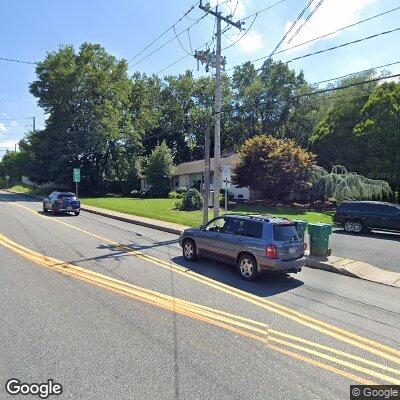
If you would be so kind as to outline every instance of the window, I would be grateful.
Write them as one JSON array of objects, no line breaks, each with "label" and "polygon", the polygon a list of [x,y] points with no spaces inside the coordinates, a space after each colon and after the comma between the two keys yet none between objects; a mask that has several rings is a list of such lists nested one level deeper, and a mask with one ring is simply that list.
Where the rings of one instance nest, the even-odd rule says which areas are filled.
[{"label": "window", "polygon": [[207,225],[206,226],[205,230],[207,231],[218,232],[224,232],[226,223],[227,222],[225,218],[218,218],[212,221]]},{"label": "window", "polygon": [[65,199],[74,198],[76,197],[74,193],[62,193],[58,195],[58,199]]},{"label": "window", "polygon": [[244,220],[239,219],[235,218],[227,218],[227,223],[225,227],[225,233],[229,233],[231,234],[243,236],[245,234],[244,225]]},{"label": "window", "polygon": [[244,228],[246,237],[258,238],[262,238],[262,235],[263,225],[261,222],[251,221],[246,220],[244,223]]},{"label": "window", "polygon": [[299,239],[298,232],[295,224],[283,224],[281,225],[275,225],[273,229],[273,235],[275,240],[278,241],[286,241],[297,240]]}]

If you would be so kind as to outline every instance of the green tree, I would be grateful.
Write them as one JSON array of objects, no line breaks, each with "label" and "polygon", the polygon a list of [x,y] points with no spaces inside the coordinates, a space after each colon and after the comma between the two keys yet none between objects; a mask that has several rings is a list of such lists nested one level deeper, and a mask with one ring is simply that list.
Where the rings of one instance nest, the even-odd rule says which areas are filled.
[{"label": "green tree", "polygon": [[239,161],[234,171],[233,182],[240,187],[244,187],[248,186],[254,190],[261,191],[266,197],[276,199],[281,197],[306,186],[311,177],[313,167],[315,158],[314,154],[310,153],[296,145],[293,140],[278,139],[263,134],[247,140],[239,152]]},{"label": "green tree", "polygon": [[[44,131],[32,132],[26,139],[26,147],[30,147],[30,151],[35,162],[30,176],[36,181],[51,180],[64,183],[71,181],[71,171],[73,167],[82,167],[84,185],[96,188],[103,187],[104,179],[124,184],[135,171],[135,158],[140,151],[140,131],[134,129],[129,111],[131,90],[131,82],[127,75],[127,64],[125,60],[120,61],[105,51],[100,45],[84,43],[77,54],[72,46],[63,46],[58,51],[47,54],[46,59],[38,64],[36,70],[37,78],[30,86],[31,93],[38,98],[38,104],[49,114]],[[47,165],[47,176],[43,175],[43,169]]]},{"label": "green tree", "polygon": [[167,197],[171,186],[171,178],[173,177],[174,167],[172,154],[165,141],[164,141],[159,145],[157,145],[150,155],[142,160],[142,172],[146,177],[148,184],[151,186],[150,191],[151,195],[158,197]]},{"label": "green tree", "polygon": [[313,171],[310,187],[298,193],[298,198],[309,201],[330,199],[334,199],[340,201],[347,199],[358,200],[378,200],[387,199],[392,193],[388,183],[381,180],[373,180],[352,172],[348,172],[346,168],[342,166],[334,166],[330,173],[321,167],[316,166]]},{"label": "green tree", "polygon": [[362,171],[366,174],[375,178],[383,179],[389,182],[393,189],[400,192],[400,84],[392,82],[390,83],[385,83],[376,87],[361,111],[361,116],[360,121],[354,129],[355,136],[360,143],[363,153],[364,160]]},{"label": "green tree", "polygon": [[10,182],[20,182],[23,175],[28,175],[31,163],[30,157],[28,153],[24,151],[17,151],[19,152],[11,151],[7,151],[3,157],[0,162],[0,174],[4,179],[7,174],[10,178]]},{"label": "green tree", "polygon": [[[304,118],[313,108],[306,99],[296,99],[296,95],[309,89],[302,72],[296,74],[295,70],[290,70],[287,64],[269,59],[262,66],[258,72],[250,61],[235,68],[232,81],[233,91],[233,112],[234,136],[237,143],[242,144],[247,138],[267,132],[273,132],[273,137],[291,137],[296,140],[300,137],[303,142],[307,142],[310,129],[309,125],[304,129]],[[303,136],[307,137],[305,141]]]},{"label": "green tree", "polygon": [[[361,112],[371,93],[371,91],[376,85],[376,83],[371,83],[367,85],[362,85],[332,92],[315,100],[320,103],[323,109],[321,117],[310,139],[311,145],[311,150],[317,154],[317,164],[329,170],[335,165],[343,165],[350,170],[359,171],[365,162],[364,159],[365,150],[359,145],[359,141],[354,133],[354,129],[359,123],[361,119]],[[369,78],[374,74],[366,73],[357,76],[345,79],[338,82],[332,88],[360,82]]]}]

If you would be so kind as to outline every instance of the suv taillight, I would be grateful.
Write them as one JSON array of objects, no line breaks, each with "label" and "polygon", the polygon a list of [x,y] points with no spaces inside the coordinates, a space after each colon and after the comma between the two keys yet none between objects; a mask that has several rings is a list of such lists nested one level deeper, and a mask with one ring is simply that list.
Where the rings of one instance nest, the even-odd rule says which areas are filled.
[{"label": "suv taillight", "polygon": [[276,258],[278,257],[278,253],[276,245],[270,244],[266,246],[265,253],[266,257],[271,258]]}]

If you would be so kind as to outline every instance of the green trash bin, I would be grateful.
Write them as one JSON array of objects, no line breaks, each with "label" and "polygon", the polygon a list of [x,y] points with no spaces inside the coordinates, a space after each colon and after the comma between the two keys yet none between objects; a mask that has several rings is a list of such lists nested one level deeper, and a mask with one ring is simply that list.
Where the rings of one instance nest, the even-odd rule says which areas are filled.
[{"label": "green trash bin", "polygon": [[329,237],[332,232],[332,224],[322,224],[324,223],[317,224],[313,224],[309,223],[308,226],[308,231],[310,239],[310,255],[325,257],[330,255],[329,244]]},{"label": "green trash bin", "polygon": [[306,221],[300,220],[293,220],[293,222],[297,224],[297,229],[300,235],[304,238],[308,223]]}]

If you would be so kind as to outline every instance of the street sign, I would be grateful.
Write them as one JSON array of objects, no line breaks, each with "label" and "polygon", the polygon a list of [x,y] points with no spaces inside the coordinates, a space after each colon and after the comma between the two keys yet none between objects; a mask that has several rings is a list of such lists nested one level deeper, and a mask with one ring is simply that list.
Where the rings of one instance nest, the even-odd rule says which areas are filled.
[{"label": "street sign", "polygon": [[222,179],[222,189],[229,189],[231,186],[231,166],[229,165],[227,165],[222,167],[223,178]]},{"label": "street sign", "polygon": [[73,168],[73,182],[78,183],[80,182],[80,168]]},{"label": "street sign", "polygon": [[8,176],[10,175],[6,175],[5,178],[7,181],[8,181],[10,177]]}]

